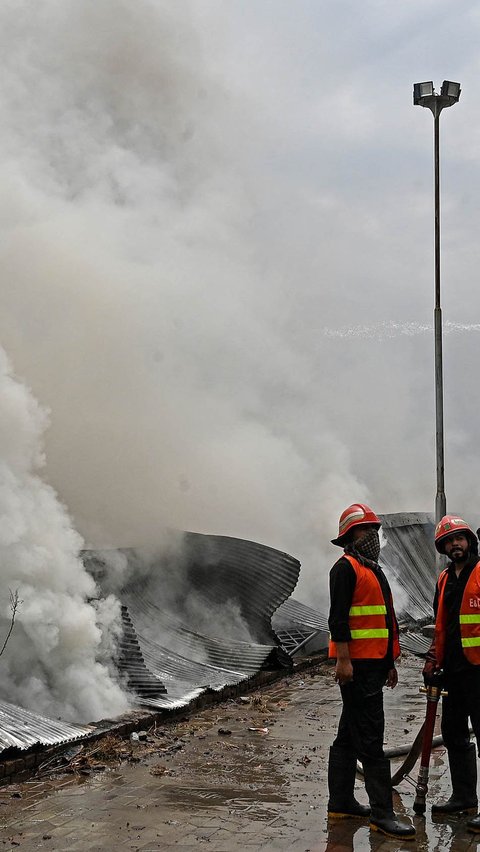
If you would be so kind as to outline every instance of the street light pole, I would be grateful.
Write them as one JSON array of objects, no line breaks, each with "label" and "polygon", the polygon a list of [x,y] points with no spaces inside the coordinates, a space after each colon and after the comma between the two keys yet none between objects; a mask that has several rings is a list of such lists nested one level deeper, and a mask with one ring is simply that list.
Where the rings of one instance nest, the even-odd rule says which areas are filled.
[{"label": "street light pole", "polygon": [[436,477],[435,524],[446,514],[446,500],[444,480],[444,429],[443,394],[442,317],[440,295],[440,188],[439,125],[440,114],[443,109],[459,101],[460,93],[460,84],[449,81],[444,81],[440,94],[436,93],[432,81],[414,84],[414,94],[413,99],[414,105],[419,105],[430,109],[434,118],[434,223],[435,275],[434,334],[435,350],[435,401],[436,423]]},{"label": "street light pole", "polygon": [[434,217],[435,221],[434,234],[435,256],[435,296],[434,319],[435,361],[435,400],[436,422],[436,479],[437,487],[435,503],[435,519],[436,525],[446,514],[446,500],[444,480],[444,422],[443,399],[443,362],[442,317],[440,294],[440,185],[439,162],[439,129],[440,111],[434,111]]}]

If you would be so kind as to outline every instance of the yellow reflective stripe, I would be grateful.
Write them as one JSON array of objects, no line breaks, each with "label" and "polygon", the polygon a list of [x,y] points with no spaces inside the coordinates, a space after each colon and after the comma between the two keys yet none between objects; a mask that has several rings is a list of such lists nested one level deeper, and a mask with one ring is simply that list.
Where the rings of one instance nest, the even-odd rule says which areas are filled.
[{"label": "yellow reflective stripe", "polygon": [[472,638],[462,638],[461,643],[463,648],[464,647],[473,647],[480,646],[480,637],[476,637]]},{"label": "yellow reflective stripe", "polygon": [[469,615],[460,615],[460,623],[467,624],[480,624],[480,614],[473,614]]},{"label": "yellow reflective stripe", "polygon": [[352,606],[349,611],[350,616],[377,615],[386,614],[386,605],[374,605],[368,606]]},{"label": "yellow reflective stripe", "polygon": [[[388,638],[388,629],[363,629],[359,630],[351,630],[351,635],[352,639],[359,639],[382,638]],[[480,638],[479,643],[480,645]]]}]

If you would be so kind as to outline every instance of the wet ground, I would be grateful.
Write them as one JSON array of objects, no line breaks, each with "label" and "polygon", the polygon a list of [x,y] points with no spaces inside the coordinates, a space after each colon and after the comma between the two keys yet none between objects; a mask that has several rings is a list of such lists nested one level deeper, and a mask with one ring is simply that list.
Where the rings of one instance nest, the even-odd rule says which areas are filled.
[{"label": "wet ground", "polygon": [[[146,742],[97,744],[95,754],[72,753],[69,775],[63,770],[45,769],[43,777],[20,785],[0,788],[0,850],[53,850],[60,852],[111,850],[140,850],[148,852],[171,849],[229,852],[233,850],[292,850],[300,852],[393,852],[400,850],[474,852],[480,839],[465,830],[465,817],[433,822],[428,809],[425,818],[414,817],[418,838],[410,843],[391,840],[370,832],[367,825],[353,820],[328,823],[326,817],[326,767],[328,748],[333,738],[340,707],[339,693],[329,666],[323,664],[241,698],[231,700],[173,724],[150,730]],[[425,710],[425,698],[419,694],[421,660],[406,655],[399,669],[400,681],[396,691],[385,690],[387,747],[412,742]],[[434,752],[430,775],[429,804],[448,791],[444,748]],[[394,795],[396,811],[411,814],[415,785],[405,778]],[[367,802],[361,780],[357,781],[357,797]]]}]

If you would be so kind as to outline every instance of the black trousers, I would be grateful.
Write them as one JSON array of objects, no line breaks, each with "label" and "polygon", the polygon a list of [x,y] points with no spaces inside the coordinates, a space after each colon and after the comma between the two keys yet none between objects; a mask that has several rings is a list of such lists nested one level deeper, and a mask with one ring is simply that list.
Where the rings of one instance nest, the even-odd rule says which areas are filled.
[{"label": "black trousers", "polygon": [[468,729],[470,719],[476,739],[478,750],[480,742],[480,667],[453,673],[445,672],[444,683],[444,688],[449,694],[442,699],[442,715],[441,728],[445,745],[448,750],[465,751],[470,744],[470,736]]},{"label": "black trousers", "polygon": [[383,703],[383,689],[387,676],[387,672],[383,666],[371,665],[362,662],[361,664],[353,664],[354,668],[353,680],[344,686],[340,687],[343,705],[336,738],[333,744],[336,748],[346,749],[361,761],[365,759],[378,759],[384,756],[383,745],[385,725]]}]

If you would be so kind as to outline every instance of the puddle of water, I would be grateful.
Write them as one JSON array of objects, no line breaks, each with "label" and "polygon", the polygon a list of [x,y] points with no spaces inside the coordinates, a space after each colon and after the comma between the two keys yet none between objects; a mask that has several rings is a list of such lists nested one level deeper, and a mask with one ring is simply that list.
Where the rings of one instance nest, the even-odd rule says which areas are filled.
[{"label": "puddle of water", "polygon": [[[125,784],[125,780],[120,772],[107,770],[88,776],[63,773],[44,781],[37,780],[4,787],[1,792],[2,815],[9,815],[10,811],[17,809],[33,808],[41,802],[53,796],[57,796],[61,794],[69,799],[73,797],[82,796],[93,787],[99,787],[108,790]],[[11,797],[14,792],[20,792],[21,799]]]},{"label": "puddle of water", "polygon": [[209,809],[216,807],[228,808],[229,813],[247,812],[254,818],[267,820],[275,818],[279,812],[268,805],[289,804],[289,800],[284,796],[273,790],[263,787],[253,790],[241,790],[224,787],[213,788],[181,787],[168,785],[159,791],[172,805],[189,809],[195,808],[200,809],[204,808]]},{"label": "puddle of water", "polygon": [[379,852],[388,848],[388,852],[406,852],[410,849],[414,852],[464,852],[467,848],[472,850],[476,847],[470,846],[473,836],[465,830],[465,821],[433,823],[428,816],[426,820],[415,816],[413,820],[416,831],[415,841],[409,843],[391,838],[386,839],[382,834],[370,832],[366,825],[360,827],[353,821],[346,820],[341,823],[332,821],[328,825],[327,838],[324,846],[318,848],[318,852],[339,852]]}]

